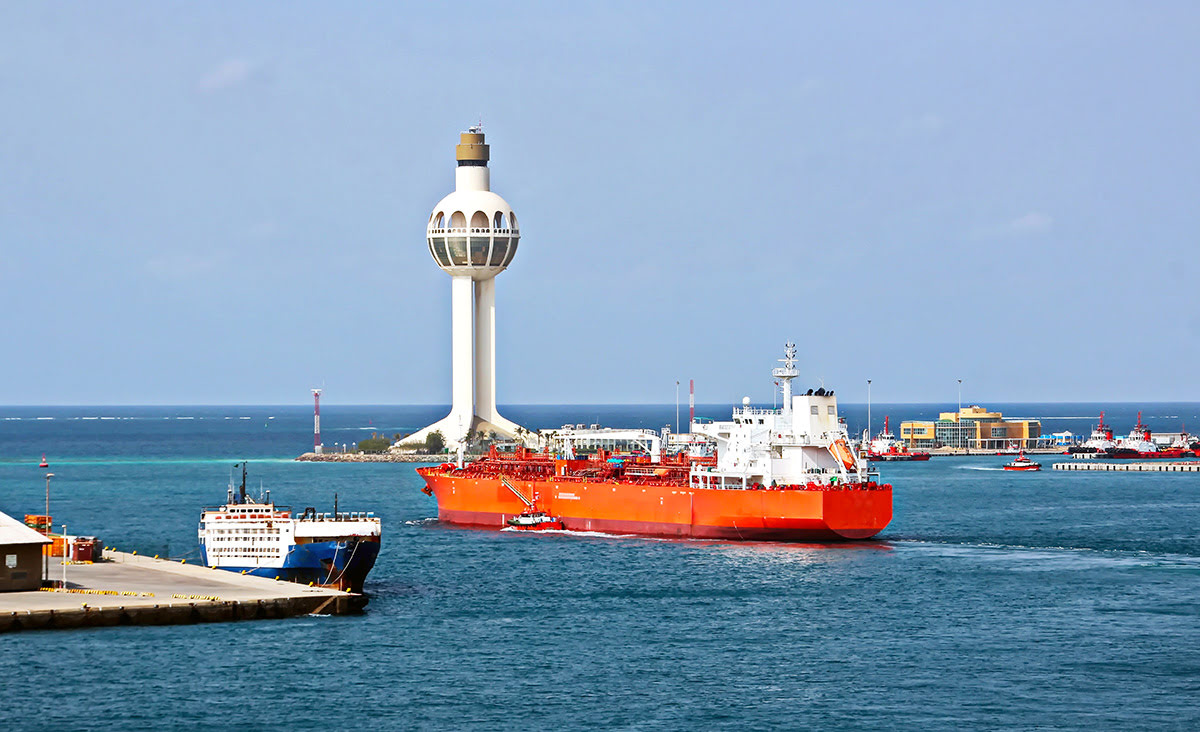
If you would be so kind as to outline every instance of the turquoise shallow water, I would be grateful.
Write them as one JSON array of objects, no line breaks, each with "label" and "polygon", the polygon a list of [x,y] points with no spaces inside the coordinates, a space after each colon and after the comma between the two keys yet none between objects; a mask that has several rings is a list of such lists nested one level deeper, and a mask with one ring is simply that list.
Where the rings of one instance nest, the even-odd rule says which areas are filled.
[{"label": "turquoise shallow water", "polygon": [[[324,729],[345,727],[475,729],[590,727],[609,729],[1147,728],[1194,729],[1200,722],[1200,474],[1006,473],[995,469],[1006,458],[982,457],[882,466],[895,491],[895,519],[877,542],[832,546],[663,541],[623,537],[518,534],[443,527],[410,465],[299,464],[287,459],[307,446],[310,416],[301,408],[2,408],[0,418],[0,509],[17,515],[41,509],[44,486],[35,458],[50,452],[55,520],[121,548],[194,557],[198,509],[222,500],[232,461],[250,456],[252,492],[261,480],[279,503],[329,506],[336,491],[343,508],[374,510],[385,519],[385,548],[367,585],[372,601],[363,617],[312,617],[270,622],[0,635],[0,678],[12,704],[0,725],[6,729]],[[325,437],[403,431],[438,411],[432,408],[327,408]],[[660,425],[674,418],[674,406],[652,408],[528,407],[514,418],[536,426],[572,421]],[[1198,405],[1154,405],[1152,419],[1197,421]],[[1085,432],[1098,405],[1029,407],[1080,417]],[[137,419],[83,420],[83,416],[131,416]]]}]

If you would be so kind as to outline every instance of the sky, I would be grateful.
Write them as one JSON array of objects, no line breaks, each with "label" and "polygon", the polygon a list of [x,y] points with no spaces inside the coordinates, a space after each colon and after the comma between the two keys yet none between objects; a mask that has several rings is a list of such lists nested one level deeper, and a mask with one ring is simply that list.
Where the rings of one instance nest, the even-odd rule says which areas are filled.
[{"label": "sky", "polygon": [[433,204],[452,189],[457,134],[481,119],[491,148],[492,188],[512,203],[522,230],[521,250],[497,282],[497,391],[500,404],[671,403],[677,382],[695,378],[698,402],[772,401],[770,372],[788,339],[798,343],[800,384],[834,387],[843,401],[865,401],[867,378],[877,402],[955,402],[960,377],[964,402],[1200,400],[1200,255],[1200,5],[1191,2],[825,3],[505,3],[401,4],[67,2],[0,4],[0,300],[5,326],[0,362],[0,404],[299,404],[319,385],[328,404],[440,404],[450,398],[450,280],[430,259],[423,232]]}]

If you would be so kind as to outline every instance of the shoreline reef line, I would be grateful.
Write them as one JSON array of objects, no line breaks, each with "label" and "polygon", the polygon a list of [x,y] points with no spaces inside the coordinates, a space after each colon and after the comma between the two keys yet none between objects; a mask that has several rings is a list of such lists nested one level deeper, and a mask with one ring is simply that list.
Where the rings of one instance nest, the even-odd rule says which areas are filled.
[{"label": "shoreline reef line", "polygon": [[320,454],[309,452],[296,457],[295,461],[312,462],[335,462],[358,463],[374,462],[387,463],[416,463],[439,464],[452,460],[454,456],[442,455],[422,455],[407,453],[326,453]]}]

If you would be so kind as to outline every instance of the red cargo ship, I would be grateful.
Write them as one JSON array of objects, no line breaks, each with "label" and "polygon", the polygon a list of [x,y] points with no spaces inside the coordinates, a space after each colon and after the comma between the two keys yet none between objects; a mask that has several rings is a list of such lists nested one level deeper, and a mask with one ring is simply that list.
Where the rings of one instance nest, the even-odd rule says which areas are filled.
[{"label": "red cargo ship", "polygon": [[[728,422],[693,421],[690,445],[705,444],[706,448],[663,455],[663,441],[656,432],[641,430],[566,429],[541,433],[542,451],[519,448],[509,454],[496,451],[463,467],[451,464],[417,469],[427,484],[424,490],[437,498],[439,519],[450,523],[503,528],[511,518],[537,512],[560,520],[564,529],[664,536],[740,540],[820,541],[871,538],[884,529],[892,518],[892,486],[878,482],[878,476],[849,449],[844,423],[838,418],[835,394],[822,388],[792,397],[795,345],[788,343],[784,367],[772,370],[783,391],[782,409],[753,409],[746,398]],[[628,454],[616,455],[615,447],[628,447]],[[575,453],[594,449],[583,457]]]}]

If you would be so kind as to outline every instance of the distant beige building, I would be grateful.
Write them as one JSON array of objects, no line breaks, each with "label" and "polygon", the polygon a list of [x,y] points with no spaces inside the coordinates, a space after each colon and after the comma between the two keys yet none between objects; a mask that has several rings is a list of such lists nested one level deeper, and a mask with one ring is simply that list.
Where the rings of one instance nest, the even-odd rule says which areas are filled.
[{"label": "distant beige building", "polygon": [[937,421],[906,421],[901,424],[900,439],[911,448],[932,448],[948,446],[961,448],[998,449],[1015,444],[1023,448],[1034,447],[1041,436],[1041,425],[1039,420],[1025,419],[1004,419],[1002,413],[989,411],[977,405],[973,405],[956,412],[941,412]]}]

